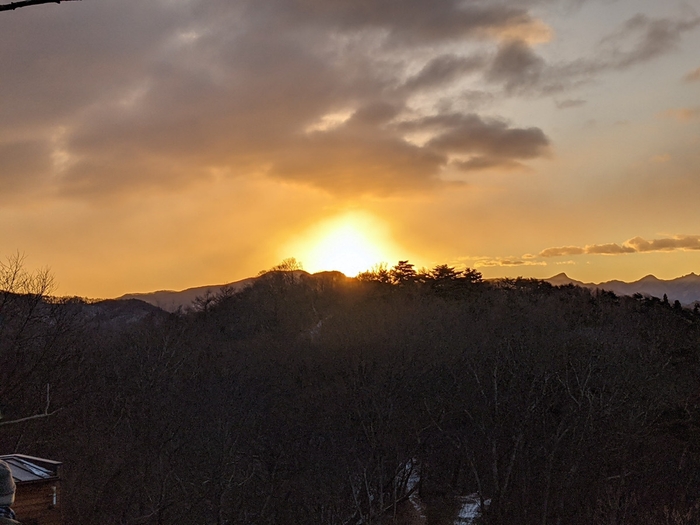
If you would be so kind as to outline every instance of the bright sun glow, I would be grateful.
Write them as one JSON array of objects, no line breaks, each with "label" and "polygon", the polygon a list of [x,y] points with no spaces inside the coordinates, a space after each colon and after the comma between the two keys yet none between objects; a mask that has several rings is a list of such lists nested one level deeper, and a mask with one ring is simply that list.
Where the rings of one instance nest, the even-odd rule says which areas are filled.
[{"label": "bright sun glow", "polygon": [[397,260],[399,251],[389,239],[386,227],[375,218],[365,213],[352,213],[325,222],[311,229],[302,237],[291,243],[286,249],[303,263],[304,269],[312,273],[320,271],[337,270],[348,276],[354,276],[361,272],[371,268],[378,263]]}]

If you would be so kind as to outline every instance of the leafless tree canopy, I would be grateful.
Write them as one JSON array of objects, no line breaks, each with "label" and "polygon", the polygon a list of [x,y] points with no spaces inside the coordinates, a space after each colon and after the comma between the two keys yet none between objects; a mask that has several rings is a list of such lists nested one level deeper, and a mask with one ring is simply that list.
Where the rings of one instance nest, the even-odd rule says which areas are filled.
[{"label": "leafless tree canopy", "polygon": [[428,271],[402,260],[391,269],[382,265],[354,280],[332,271],[310,276],[294,265],[261,274],[249,287],[204,298],[190,310],[170,314],[137,300],[91,302],[47,297],[51,282],[43,273],[27,273],[16,256],[0,266],[0,450],[53,457],[71,466],[65,470],[63,509],[68,521],[84,524],[280,525],[294,523],[325,525],[401,525],[401,507],[416,498],[429,503],[428,516],[444,507],[442,523],[455,523],[457,510],[449,502],[467,495],[483,508],[483,525],[695,525],[700,522],[700,311],[651,297],[619,297],[615,294],[527,279],[484,281],[478,271],[440,265]]}]

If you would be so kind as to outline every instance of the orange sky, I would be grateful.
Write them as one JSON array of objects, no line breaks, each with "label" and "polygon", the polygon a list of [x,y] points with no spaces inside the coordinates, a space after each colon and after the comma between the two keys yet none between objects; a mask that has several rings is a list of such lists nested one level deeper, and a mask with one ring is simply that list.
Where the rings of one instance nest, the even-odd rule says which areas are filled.
[{"label": "orange sky", "polygon": [[478,268],[486,277],[519,276],[548,277],[563,271],[581,281],[634,280],[652,272],[663,279],[700,271],[700,8],[695,2],[635,0],[504,0],[499,2],[443,0],[271,0],[264,2],[217,0],[86,0],[74,3],[38,6],[0,14],[0,62],[3,94],[0,113],[0,256],[24,253],[28,268],[50,266],[59,284],[58,294],[100,297],[229,282],[254,275],[288,257],[297,257],[307,270],[340,269],[350,274],[376,263],[409,259],[419,267],[445,263]]}]

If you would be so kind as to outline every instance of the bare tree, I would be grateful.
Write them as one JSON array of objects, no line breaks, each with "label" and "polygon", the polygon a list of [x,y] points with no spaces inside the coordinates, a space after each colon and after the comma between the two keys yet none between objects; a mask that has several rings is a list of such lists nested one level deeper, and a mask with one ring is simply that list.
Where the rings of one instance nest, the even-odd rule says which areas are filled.
[{"label": "bare tree", "polygon": [[[31,272],[24,267],[24,256],[18,253],[0,262],[0,401],[3,405],[13,398],[17,404],[24,397],[21,393],[22,385],[39,375],[38,371],[52,352],[52,347],[57,340],[56,335],[63,328],[54,314],[50,294],[55,288],[53,276],[48,268]],[[59,410],[51,410],[51,390],[49,382],[45,380],[42,384],[41,400],[42,410],[33,410],[30,416],[20,416],[16,414],[9,418],[0,411],[0,426],[12,424],[51,416]]]}]

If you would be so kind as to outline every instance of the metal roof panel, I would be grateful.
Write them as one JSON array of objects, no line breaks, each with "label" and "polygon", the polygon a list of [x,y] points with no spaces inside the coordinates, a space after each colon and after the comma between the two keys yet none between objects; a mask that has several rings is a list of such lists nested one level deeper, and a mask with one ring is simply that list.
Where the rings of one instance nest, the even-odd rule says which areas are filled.
[{"label": "metal roof panel", "polygon": [[9,466],[12,472],[12,475],[16,482],[25,482],[45,480],[57,477],[57,472],[43,467],[33,460],[37,460],[41,461],[40,458],[33,458],[29,456],[17,455],[9,455],[5,456],[0,456],[0,459],[4,460]]}]

